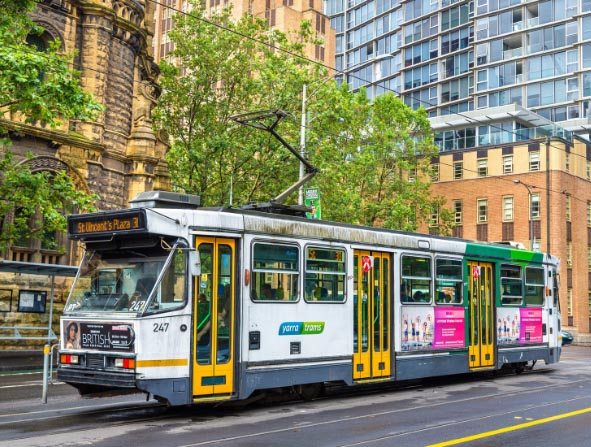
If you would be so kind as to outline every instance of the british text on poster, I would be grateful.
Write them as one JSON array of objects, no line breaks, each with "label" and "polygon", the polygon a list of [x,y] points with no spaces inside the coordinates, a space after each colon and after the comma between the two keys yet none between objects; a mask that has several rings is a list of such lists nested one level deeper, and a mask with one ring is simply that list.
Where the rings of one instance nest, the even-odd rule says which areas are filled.
[{"label": "british text on poster", "polygon": [[130,325],[124,324],[84,323],[86,322],[80,322],[80,346],[82,349],[105,350],[131,351],[134,346],[134,341],[135,335],[133,329]]}]

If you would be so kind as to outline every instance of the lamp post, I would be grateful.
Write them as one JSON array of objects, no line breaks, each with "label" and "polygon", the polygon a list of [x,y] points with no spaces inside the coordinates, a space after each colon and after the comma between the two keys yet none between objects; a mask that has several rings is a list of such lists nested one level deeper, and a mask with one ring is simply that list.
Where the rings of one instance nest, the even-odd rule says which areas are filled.
[{"label": "lamp post", "polygon": [[529,226],[529,234],[530,246],[530,250],[533,251],[533,246],[534,236],[533,231],[532,206],[532,191],[534,186],[523,183],[521,180],[518,179],[514,180],[514,184],[520,184],[527,188],[528,192],[529,212],[528,210]]},{"label": "lamp post", "polygon": [[[308,123],[307,116],[307,102],[308,98],[307,93],[307,88],[308,84],[304,83],[302,91],[301,131],[300,134],[300,154],[302,158],[306,158],[306,127]],[[362,65],[369,63],[376,64],[382,61],[394,57],[390,54],[382,54],[373,59],[361,62],[353,65],[343,70],[335,70],[335,74],[319,80],[311,85],[318,84],[317,88],[308,96],[311,97],[315,95],[323,84],[336,76],[338,74],[347,74],[347,72]],[[298,202],[299,206],[303,204],[303,185],[299,187]],[[299,174],[300,181],[304,177],[305,169],[304,164],[300,161]],[[374,73],[378,74],[378,66],[375,66]]]}]

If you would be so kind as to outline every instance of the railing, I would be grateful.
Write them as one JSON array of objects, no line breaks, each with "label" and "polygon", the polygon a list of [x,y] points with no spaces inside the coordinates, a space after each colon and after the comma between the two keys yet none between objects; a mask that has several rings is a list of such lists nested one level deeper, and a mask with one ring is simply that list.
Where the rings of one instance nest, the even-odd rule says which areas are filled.
[{"label": "railing", "polygon": [[[58,338],[51,328],[45,327],[23,326],[0,326],[0,340],[45,340],[43,341],[52,340],[57,340]],[[39,333],[43,334],[45,335],[39,335]]]}]

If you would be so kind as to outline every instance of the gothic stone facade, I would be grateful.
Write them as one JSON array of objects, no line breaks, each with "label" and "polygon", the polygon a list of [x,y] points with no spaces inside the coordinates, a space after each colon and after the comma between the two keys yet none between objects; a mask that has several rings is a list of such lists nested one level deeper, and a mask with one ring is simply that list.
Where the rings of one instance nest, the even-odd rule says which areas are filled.
[{"label": "gothic stone facade", "polygon": [[[169,189],[169,176],[165,156],[166,148],[152,131],[151,112],[159,93],[156,81],[158,69],[152,58],[154,3],[148,0],[42,0],[30,17],[45,30],[45,40],[60,39],[64,52],[78,51],[73,65],[81,72],[81,84],[105,107],[105,111],[96,122],[86,123],[71,120],[56,129],[39,126],[26,126],[13,117],[0,117],[11,130],[12,146],[7,148],[23,161],[28,151],[36,157],[29,162],[33,171],[42,170],[56,171],[65,169],[81,189],[94,192],[100,197],[96,205],[99,210],[128,207],[128,200],[144,190]],[[5,260],[77,265],[78,254],[74,245],[68,244],[63,234],[61,240],[66,251],[44,251],[32,241],[30,247],[13,247],[0,255]],[[25,314],[17,313],[15,298],[18,292],[13,290],[11,309],[7,310],[4,302],[0,311],[4,324],[35,323]],[[0,274],[0,289],[8,290],[16,287],[16,277],[12,274]],[[48,278],[38,278],[31,281],[42,281],[34,287],[48,286]],[[37,315],[36,321],[40,324],[44,317]],[[56,297],[57,306],[65,296]]]}]

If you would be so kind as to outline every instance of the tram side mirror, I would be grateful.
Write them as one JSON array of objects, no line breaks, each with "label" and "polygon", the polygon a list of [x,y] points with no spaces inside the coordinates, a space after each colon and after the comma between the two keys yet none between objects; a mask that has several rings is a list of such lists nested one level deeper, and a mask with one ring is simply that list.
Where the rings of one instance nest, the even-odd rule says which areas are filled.
[{"label": "tram side mirror", "polygon": [[197,250],[193,250],[195,251],[189,251],[189,266],[190,272],[192,276],[199,276],[201,273],[201,267],[199,251]]}]

